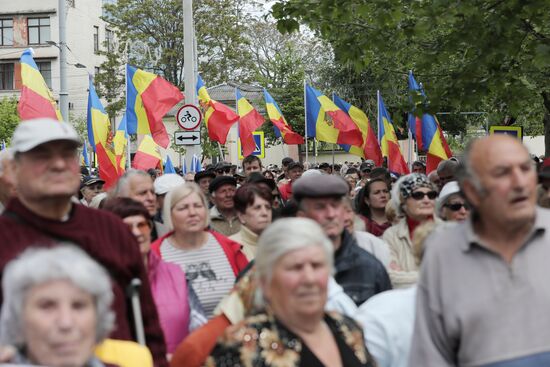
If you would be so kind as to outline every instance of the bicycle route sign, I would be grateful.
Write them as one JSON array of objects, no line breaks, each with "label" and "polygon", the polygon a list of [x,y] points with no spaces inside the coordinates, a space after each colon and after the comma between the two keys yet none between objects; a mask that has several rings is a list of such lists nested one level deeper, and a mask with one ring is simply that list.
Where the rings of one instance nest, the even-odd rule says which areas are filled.
[{"label": "bicycle route sign", "polygon": [[176,115],[176,119],[179,126],[183,129],[187,131],[192,131],[198,128],[202,120],[202,115],[198,107],[188,104],[181,107],[178,111]]}]

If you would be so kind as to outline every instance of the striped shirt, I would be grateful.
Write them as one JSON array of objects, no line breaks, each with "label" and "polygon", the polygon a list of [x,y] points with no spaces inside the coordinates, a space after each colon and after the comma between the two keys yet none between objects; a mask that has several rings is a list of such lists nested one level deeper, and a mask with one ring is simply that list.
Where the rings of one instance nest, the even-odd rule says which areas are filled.
[{"label": "striped shirt", "polygon": [[235,275],[227,258],[224,251],[212,234],[208,233],[208,238],[206,244],[199,249],[185,250],[175,247],[167,237],[160,246],[161,255],[163,260],[179,265],[185,272],[188,283],[190,283],[195,291],[202,305],[207,317],[211,317],[215,308],[222,298],[229,293],[233,286],[235,281]]}]

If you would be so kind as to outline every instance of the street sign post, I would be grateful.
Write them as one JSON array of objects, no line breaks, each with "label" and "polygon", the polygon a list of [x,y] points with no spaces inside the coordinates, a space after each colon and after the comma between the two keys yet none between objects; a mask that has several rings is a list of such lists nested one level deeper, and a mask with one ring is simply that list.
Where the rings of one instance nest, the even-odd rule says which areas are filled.
[{"label": "street sign post", "polygon": [[175,145],[200,145],[201,143],[200,131],[176,131],[174,134],[174,139]]},{"label": "street sign post", "polygon": [[192,131],[198,128],[202,120],[202,115],[198,107],[188,104],[181,107],[178,111],[176,115],[176,119],[179,126],[183,129],[187,131]]}]

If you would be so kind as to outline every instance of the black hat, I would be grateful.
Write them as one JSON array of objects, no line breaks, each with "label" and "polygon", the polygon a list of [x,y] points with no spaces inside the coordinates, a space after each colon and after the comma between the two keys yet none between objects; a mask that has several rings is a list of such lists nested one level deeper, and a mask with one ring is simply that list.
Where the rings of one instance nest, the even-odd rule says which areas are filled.
[{"label": "black hat", "polygon": [[219,176],[212,180],[212,181],[209,186],[209,192],[212,193],[218,189],[220,187],[224,185],[231,185],[236,187],[237,186],[237,182],[235,178],[230,176]]},{"label": "black hat", "polygon": [[275,181],[264,176],[261,173],[257,172],[252,172],[248,177],[246,181],[248,183],[263,183],[267,185],[268,185],[272,191],[273,190],[277,188]]},{"label": "black hat", "polygon": [[286,158],[283,158],[281,163],[282,163],[283,166],[287,166],[289,164],[294,161],[293,159],[289,157],[284,157]]},{"label": "black hat", "polygon": [[219,161],[215,166],[215,170],[227,168],[231,168],[231,163],[224,161]]},{"label": "black hat", "polygon": [[80,186],[81,189],[87,186],[100,182],[103,184],[106,182],[102,179],[98,177],[94,176],[85,176],[82,181],[81,185]]},{"label": "black hat", "polygon": [[194,177],[194,181],[197,183],[203,178],[207,177],[211,177],[213,180],[216,176],[216,174],[211,170],[206,170],[198,172],[197,172]]},{"label": "black hat", "polygon": [[362,162],[360,166],[360,171],[363,172],[368,170],[372,170],[375,166],[375,164],[373,160],[367,160],[363,162]]},{"label": "black hat", "polygon": [[338,197],[346,196],[349,192],[349,185],[344,179],[336,175],[306,175],[308,176],[303,176],[296,180],[292,185],[293,197],[298,201],[304,198]]}]

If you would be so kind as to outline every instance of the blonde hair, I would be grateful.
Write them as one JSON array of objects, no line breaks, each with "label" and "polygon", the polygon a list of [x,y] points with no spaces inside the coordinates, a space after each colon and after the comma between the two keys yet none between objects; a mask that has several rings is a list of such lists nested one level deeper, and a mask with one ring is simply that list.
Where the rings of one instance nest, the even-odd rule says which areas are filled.
[{"label": "blonde hair", "polygon": [[201,200],[204,206],[206,213],[205,228],[209,226],[210,222],[210,219],[208,211],[208,202],[205,196],[199,186],[195,183],[188,182],[177,186],[171,189],[167,194],[164,201],[163,212],[163,219],[165,225],[171,232],[174,228],[172,220],[171,215],[172,210],[177,203],[183,199],[193,194],[197,194]]},{"label": "blonde hair", "polygon": [[412,252],[415,259],[416,264],[419,266],[422,260],[424,252],[425,245],[425,241],[430,234],[435,230],[438,225],[435,221],[426,221],[420,225],[414,230],[412,240]]}]

